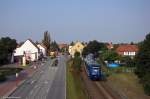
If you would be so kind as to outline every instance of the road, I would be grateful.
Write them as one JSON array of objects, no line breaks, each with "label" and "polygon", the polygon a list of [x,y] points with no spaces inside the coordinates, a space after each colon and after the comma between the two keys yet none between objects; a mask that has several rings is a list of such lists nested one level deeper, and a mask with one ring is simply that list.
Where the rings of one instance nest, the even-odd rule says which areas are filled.
[{"label": "road", "polygon": [[52,62],[55,60],[48,60],[48,62],[38,68],[34,74],[30,77],[20,86],[9,96],[12,98],[29,99],[66,99],[66,57],[64,56],[60,56],[59,58],[58,65],[56,66],[52,66]]}]

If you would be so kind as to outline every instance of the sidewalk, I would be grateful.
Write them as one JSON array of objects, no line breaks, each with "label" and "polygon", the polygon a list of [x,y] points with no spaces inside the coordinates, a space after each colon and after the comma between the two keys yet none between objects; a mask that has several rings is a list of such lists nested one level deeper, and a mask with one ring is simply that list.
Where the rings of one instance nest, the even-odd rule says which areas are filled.
[{"label": "sidewalk", "polygon": [[[30,67],[29,67],[26,69],[22,71],[21,70],[21,74],[20,72],[18,78],[15,77],[15,75],[12,75],[12,78],[14,79],[10,79],[4,82],[0,83],[0,99],[2,98],[3,99],[3,97],[7,97],[8,96],[19,86],[29,77],[33,75],[31,74],[35,73],[33,72],[36,71],[33,66],[33,65]],[[41,65],[36,66],[38,67]]]}]

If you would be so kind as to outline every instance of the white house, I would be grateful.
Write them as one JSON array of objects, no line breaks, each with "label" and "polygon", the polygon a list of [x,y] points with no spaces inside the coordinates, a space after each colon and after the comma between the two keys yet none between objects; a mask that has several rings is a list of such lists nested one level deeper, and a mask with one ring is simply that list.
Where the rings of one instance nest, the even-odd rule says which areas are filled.
[{"label": "white house", "polygon": [[44,55],[42,56],[46,56],[46,47],[42,44],[37,44],[37,45],[40,50],[40,52]]},{"label": "white house", "polygon": [[14,56],[16,57],[23,58],[21,57],[25,56],[25,59],[29,61],[35,61],[39,59],[39,56],[40,50],[34,42],[30,39],[29,39],[25,41],[20,47],[16,48],[14,52]]}]

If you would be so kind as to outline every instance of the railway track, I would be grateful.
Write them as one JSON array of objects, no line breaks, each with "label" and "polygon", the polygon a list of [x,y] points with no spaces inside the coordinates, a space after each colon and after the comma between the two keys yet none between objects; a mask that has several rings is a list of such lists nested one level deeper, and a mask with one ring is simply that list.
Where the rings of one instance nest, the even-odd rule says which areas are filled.
[{"label": "railway track", "polygon": [[84,67],[81,74],[85,87],[89,96],[89,99],[122,99],[119,94],[118,94],[111,89],[104,81],[93,81],[88,78],[87,73],[85,67],[84,65]]}]

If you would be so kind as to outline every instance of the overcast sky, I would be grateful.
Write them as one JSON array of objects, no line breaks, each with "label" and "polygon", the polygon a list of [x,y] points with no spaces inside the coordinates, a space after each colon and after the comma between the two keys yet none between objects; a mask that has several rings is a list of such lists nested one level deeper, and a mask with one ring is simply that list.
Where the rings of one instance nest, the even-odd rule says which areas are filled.
[{"label": "overcast sky", "polygon": [[43,37],[43,32],[47,30],[51,33],[52,39],[58,42],[62,42],[81,41],[87,41],[97,39],[95,40],[115,43],[122,42],[132,42],[130,41],[137,42],[143,40],[146,34],[150,32],[150,0],[0,0],[0,37],[9,36],[18,40],[19,41],[23,41],[29,38],[33,39],[34,41],[38,40],[40,42]]}]

